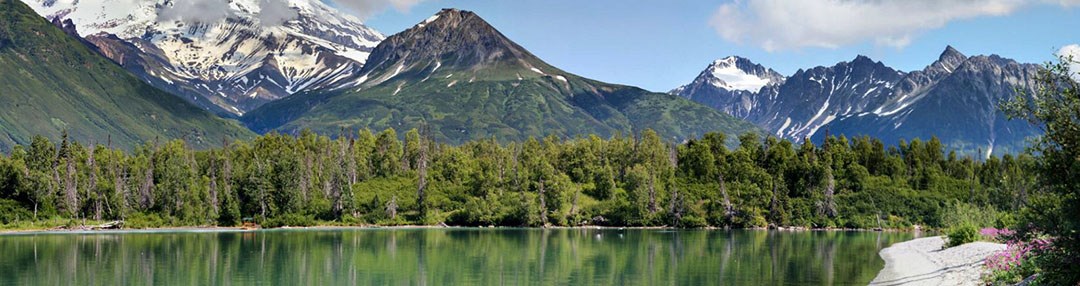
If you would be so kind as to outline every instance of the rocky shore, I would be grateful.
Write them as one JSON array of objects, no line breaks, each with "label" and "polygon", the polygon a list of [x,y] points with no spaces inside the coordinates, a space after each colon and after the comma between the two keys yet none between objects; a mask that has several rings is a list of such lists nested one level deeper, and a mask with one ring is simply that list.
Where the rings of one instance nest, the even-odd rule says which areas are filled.
[{"label": "rocky shore", "polygon": [[894,285],[980,285],[980,278],[985,272],[983,265],[986,257],[993,253],[1007,248],[1004,244],[985,242],[974,242],[950,248],[944,249],[945,241],[942,236],[935,237],[921,238],[895,244],[880,251],[879,255],[885,260],[885,267],[870,284],[879,286]]}]

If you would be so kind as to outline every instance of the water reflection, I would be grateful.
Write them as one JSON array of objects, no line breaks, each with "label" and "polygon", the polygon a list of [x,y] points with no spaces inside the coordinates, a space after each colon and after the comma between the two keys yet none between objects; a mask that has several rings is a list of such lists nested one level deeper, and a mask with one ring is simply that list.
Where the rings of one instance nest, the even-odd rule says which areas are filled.
[{"label": "water reflection", "polygon": [[356,229],[350,230],[285,230],[231,233],[206,233],[49,234],[0,236],[0,285],[38,285],[73,284],[121,285],[130,284],[240,285],[257,284],[290,285],[415,285],[510,284],[637,285],[660,284],[737,285],[757,284],[818,285],[867,284],[883,266],[876,252],[889,244],[911,238],[912,234],[864,232],[781,232],[747,231],[576,229]]}]

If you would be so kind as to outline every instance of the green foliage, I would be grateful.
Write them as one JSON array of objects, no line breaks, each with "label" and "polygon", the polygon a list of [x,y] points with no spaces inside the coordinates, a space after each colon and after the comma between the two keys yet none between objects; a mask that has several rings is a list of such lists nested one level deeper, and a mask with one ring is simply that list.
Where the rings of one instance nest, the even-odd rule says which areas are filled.
[{"label": "green foliage", "polygon": [[948,205],[942,213],[941,223],[945,227],[951,228],[962,226],[971,226],[979,228],[993,227],[994,228],[1007,228],[1011,226],[1008,214],[1000,212],[989,206],[978,206],[957,201],[953,201],[950,205]]},{"label": "green foliage", "polygon": [[12,200],[0,199],[0,224],[8,224],[17,223],[21,221],[32,221],[34,217],[31,211],[26,209],[17,202]]},{"label": "green foliage", "polygon": [[[941,149],[917,141],[885,150],[884,144],[868,138],[831,138],[823,146],[801,145],[751,134],[740,136],[741,145],[733,150],[725,146],[725,134],[713,133],[676,145],[667,143],[655,132],[647,130],[635,137],[557,139],[552,137],[503,144],[491,138],[458,145],[437,144],[423,133],[409,130],[403,141],[390,129],[375,133],[368,130],[344,131],[335,139],[304,131],[300,137],[272,133],[247,141],[234,141],[219,149],[197,150],[180,140],[144,145],[129,153],[99,145],[84,146],[77,142],[52,142],[42,137],[0,159],[0,200],[11,206],[4,214],[24,219],[57,217],[69,219],[128,220],[128,227],[235,225],[254,221],[264,226],[351,225],[383,225],[546,226],[607,225],[611,226],[734,227],[800,226],[818,228],[905,228],[915,225],[945,228],[962,223],[1000,227],[1015,219],[1004,214],[1018,206],[1019,190],[1031,189],[1025,171],[1031,160],[1027,155],[983,162],[946,156]],[[422,203],[419,189],[421,173],[426,175]]]},{"label": "green foliage", "polygon": [[975,226],[970,224],[961,225],[952,227],[947,231],[947,242],[946,247],[953,247],[977,241],[980,238],[978,233],[979,229]]},{"label": "green foliage", "polygon": [[124,227],[136,229],[157,228],[169,226],[172,225],[158,214],[154,213],[135,213],[128,217],[127,217],[124,223]]},{"label": "green foliage", "polygon": [[1021,198],[1028,207],[1021,215],[1019,232],[1023,238],[1033,238],[1044,235],[1054,236],[1052,249],[1040,255],[1038,266],[1046,272],[1039,276],[1038,282],[1050,285],[1074,285],[1080,282],[1080,267],[1076,267],[1075,261],[1080,261],[1080,193],[1080,123],[1080,84],[1075,77],[1077,71],[1069,69],[1079,61],[1071,57],[1063,57],[1056,63],[1048,63],[1038,74],[1035,79],[1038,85],[1030,96],[1019,96],[1002,107],[1012,117],[1024,119],[1041,128],[1046,133],[1037,138],[1030,152],[1038,155],[1035,167],[1038,188],[1021,189]]}]

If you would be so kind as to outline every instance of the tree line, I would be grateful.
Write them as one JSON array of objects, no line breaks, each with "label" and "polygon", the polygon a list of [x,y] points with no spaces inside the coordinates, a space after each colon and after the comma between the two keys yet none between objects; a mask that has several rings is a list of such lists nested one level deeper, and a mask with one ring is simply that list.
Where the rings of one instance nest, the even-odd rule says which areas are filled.
[{"label": "tree line", "polygon": [[51,219],[126,220],[148,226],[233,226],[248,222],[265,226],[329,224],[354,225],[445,224],[471,226],[560,226],[599,225],[618,226],[735,227],[798,226],[820,228],[902,228],[914,225],[941,227],[943,212],[956,202],[1005,211],[1021,209],[1035,184],[1034,159],[1026,154],[979,159],[945,150],[940,140],[913,140],[890,147],[875,138],[831,136],[819,145],[809,141],[800,144],[750,133],[731,138],[716,132],[678,144],[667,142],[649,129],[633,136],[561,138],[552,136],[505,143],[493,138],[452,145],[432,141],[416,128],[401,136],[392,128],[376,133],[370,130],[344,131],[332,138],[305,131],[295,136],[271,133],[248,141],[226,141],[218,148],[197,151],[180,140],[147,143],[128,152],[105,144],[85,144],[64,139],[56,143],[40,136],[0,157],[0,224]]}]

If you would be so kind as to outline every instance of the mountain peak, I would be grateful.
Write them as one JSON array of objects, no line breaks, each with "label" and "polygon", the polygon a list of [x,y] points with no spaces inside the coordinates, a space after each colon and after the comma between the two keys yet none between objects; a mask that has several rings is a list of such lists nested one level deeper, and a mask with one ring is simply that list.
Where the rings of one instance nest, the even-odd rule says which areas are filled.
[{"label": "mountain peak", "polygon": [[435,14],[438,15],[459,14],[474,14],[473,12],[465,10],[461,10],[454,8],[444,8]]},{"label": "mountain peak", "polygon": [[486,22],[471,11],[465,10],[461,10],[454,8],[444,8],[430,17],[414,26],[412,29],[422,28],[437,22],[438,26],[452,26],[471,20],[477,20],[486,25]]},{"label": "mountain peak", "polygon": [[736,56],[727,56],[729,57],[721,58],[716,60],[711,64],[714,66],[730,66],[735,65],[738,61],[742,60],[746,60],[746,59]]},{"label": "mountain peak", "polygon": [[943,59],[945,58],[966,57],[966,56],[950,45],[947,45],[945,49],[939,57],[939,58]]},{"label": "mountain peak", "polygon": [[867,63],[871,64],[875,63],[875,61],[867,56],[861,54],[856,56],[851,62],[852,63]]},{"label": "mountain peak", "polygon": [[531,73],[530,69],[541,69],[547,72],[550,66],[546,64],[523,48],[506,37],[478,15],[470,11],[454,9],[443,9],[429,18],[402,32],[387,38],[374,49],[361,73],[374,80],[363,84],[372,86],[402,73],[421,72],[413,69],[430,69],[423,72],[433,72],[436,66],[444,70],[475,70],[496,65],[507,66],[522,70],[524,75]]},{"label": "mountain peak", "polygon": [[753,92],[757,92],[764,86],[781,82],[784,78],[779,73],[755,63],[748,59],[736,56],[729,56],[714,61],[698,77],[695,82],[707,83],[712,86],[726,90],[733,91],[739,90]]},{"label": "mountain peak", "polygon": [[945,48],[945,49],[941,54],[936,62],[931,65],[937,68],[943,69],[947,72],[950,72],[954,70],[961,64],[969,58],[960,52],[950,45]]}]

